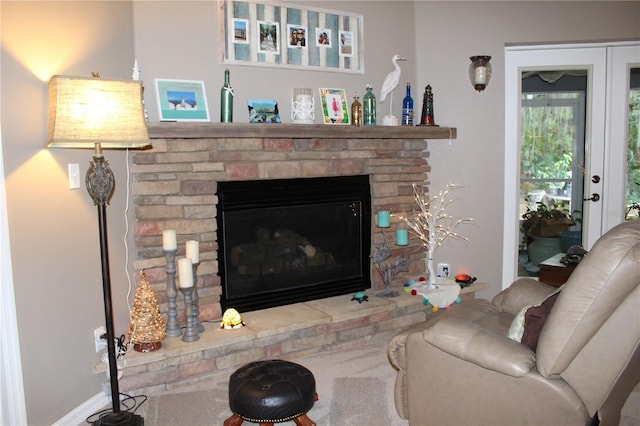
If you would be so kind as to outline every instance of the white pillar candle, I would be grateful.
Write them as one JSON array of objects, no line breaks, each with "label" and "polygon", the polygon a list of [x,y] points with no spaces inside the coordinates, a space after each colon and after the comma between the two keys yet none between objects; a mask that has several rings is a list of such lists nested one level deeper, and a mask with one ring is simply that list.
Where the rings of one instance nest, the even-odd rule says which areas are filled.
[{"label": "white pillar candle", "polygon": [[186,257],[190,259],[191,259],[192,263],[195,264],[199,263],[199,242],[195,240],[190,240],[186,242]]},{"label": "white pillar candle", "polygon": [[163,232],[163,249],[166,250],[176,250],[177,248],[176,230],[166,230],[164,231]]},{"label": "white pillar candle", "polygon": [[476,68],[475,69],[475,83],[478,84],[486,84],[487,82],[487,67],[481,66]]},{"label": "white pillar candle", "polygon": [[296,97],[296,101],[301,104],[311,104],[311,95],[297,95]]},{"label": "white pillar candle", "polygon": [[192,263],[191,259],[187,258],[183,258],[178,260],[179,284],[181,288],[189,288],[193,287],[193,274]]}]

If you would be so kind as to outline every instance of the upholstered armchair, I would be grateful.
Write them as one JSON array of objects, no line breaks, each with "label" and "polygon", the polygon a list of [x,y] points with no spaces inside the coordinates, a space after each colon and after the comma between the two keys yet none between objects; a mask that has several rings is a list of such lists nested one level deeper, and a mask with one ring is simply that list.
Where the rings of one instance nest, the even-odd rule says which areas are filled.
[{"label": "upholstered armchair", "polygon": [[[395,395],[397,413],[412,425],[586,425],[590,424],[619,425],[621,409],[640,377],[640,221],[632,221],[617,226],[601,237],[557,294],[549,298],[557,289],[533,279],[521,279],[494,297],[491,302],[479,299],[467,301],[395,336],[389,344],[389,358],[397,373]],[[525,324],[518,334],[518,324]]]}]

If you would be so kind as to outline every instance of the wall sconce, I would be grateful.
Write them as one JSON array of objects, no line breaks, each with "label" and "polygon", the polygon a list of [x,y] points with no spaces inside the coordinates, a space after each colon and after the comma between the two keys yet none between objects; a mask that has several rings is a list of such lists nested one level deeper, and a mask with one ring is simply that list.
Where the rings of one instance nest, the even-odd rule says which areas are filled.
[{"label": "wall sconce", "polygon": [[492,67],[490,63],[491,56],[470,56],[471,63],[469,67],[469,77],[472,84],[476,91],[480,92],[483,91],[490,81]]}]

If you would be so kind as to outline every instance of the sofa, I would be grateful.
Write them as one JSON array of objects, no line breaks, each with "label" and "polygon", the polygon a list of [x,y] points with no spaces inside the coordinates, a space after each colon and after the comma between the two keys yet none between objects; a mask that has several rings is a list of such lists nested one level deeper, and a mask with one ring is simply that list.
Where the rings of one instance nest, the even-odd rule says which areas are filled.
[{"label": "sofa", "polygon": [[563,286],[558,289],[531,278],[521,278],[490,300],[475,299],[467,301],[397,334],[389,343],[388,356],[397,373],[395,387],[395,402],[398,415],[413,425],[618,425],[623,405],[640,378],[640,220],[617,225],[599,239]]}]

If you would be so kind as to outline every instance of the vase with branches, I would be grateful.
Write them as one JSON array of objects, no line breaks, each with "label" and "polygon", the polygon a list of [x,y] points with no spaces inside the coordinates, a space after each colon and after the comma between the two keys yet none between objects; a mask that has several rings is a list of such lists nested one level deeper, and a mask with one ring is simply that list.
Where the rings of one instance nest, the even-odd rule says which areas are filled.
[{"label": "vase with branches", "polygon": [[429,286],[434,287],[436,283],[436,275],[434,267],[434,251],[448,239],[461,240],[466,244],[469,239],[457,232],[457,228],[464,224],[472,224],[477,226],[473,218],[464,218],[451,215],[447,211],[450,205],[457,200],[451,195],[455,191],[462,190],[462,185],[449,184],[434,196],[430,198],[413,183],[414,200],[418,208],[412,214],[399,217],[418,238],[427,253],[427,269],[429,276]]}]

